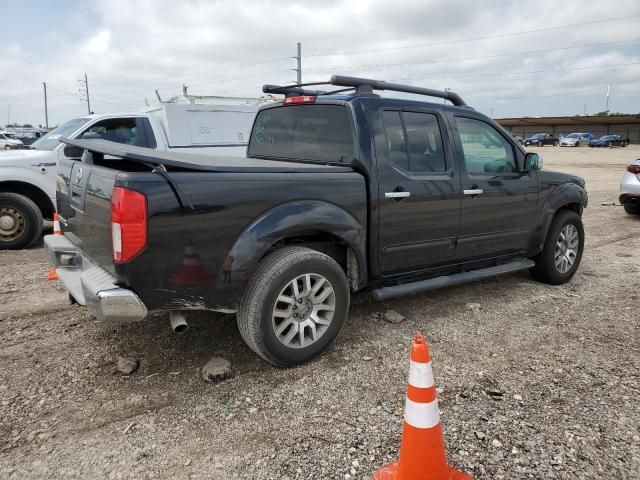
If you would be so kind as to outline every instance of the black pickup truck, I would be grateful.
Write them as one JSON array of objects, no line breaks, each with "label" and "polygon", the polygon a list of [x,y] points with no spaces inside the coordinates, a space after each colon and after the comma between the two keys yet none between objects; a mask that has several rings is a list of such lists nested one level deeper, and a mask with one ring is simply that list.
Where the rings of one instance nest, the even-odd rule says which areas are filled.
[{"label": "black pickup truck", "polygon": [[[571,175],[541,170],[542,159],[538,153],[528,153],[498,124],[467,106],[457,94],[360,78],[333,76],[328,91],[311,90],[309,84],[288,87],[264,86],[264,92],[285,95],[285,100],[262,107],[255,119],[246,158],[190,156],[95,140],[67,140],[67,149],[85,150],[81,161],[60,161],[57,200],[63,234],[44,238],[51,260],[74,302],[90,307],[101,320],[140,321],[151,311],[167,311],[175,331],[185,328],[184,310],[235,311],[241,336],[254,351],[276,366],[296,365],[325,350],[337,336],[347,317],[351,292],[369,288],[378,301],[527,269],[540,281],[558,285],[571,279],[581,260],[584,238],[581,214],[588,201],[584,180]],[[383,89],[448,99],[453,105],[378,96]]]}]

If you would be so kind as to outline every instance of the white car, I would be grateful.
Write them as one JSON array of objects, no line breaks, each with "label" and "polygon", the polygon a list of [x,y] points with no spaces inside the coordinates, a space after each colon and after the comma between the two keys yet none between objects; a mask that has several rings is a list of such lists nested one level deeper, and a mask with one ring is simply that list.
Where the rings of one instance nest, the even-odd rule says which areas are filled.
[{"label": "white car", "polygon": [[0,131],[0,149],[9,150],[16,149],[20,149],[25,147],[22,141],[18,139],[11,133],[4,131]]},{"label": "white car", "polygon": [[561,137],[560,142],[560,146],[562,147],[566,146],[571,147],[588,146],[590,140],[595,138],[594,134],[588,133],[571,133],[571,134]]},{"label": "white car", "polygon": [[39,239],[43,228],[43,218],[51,221],[55,209],[56,197],[57,163],[64,158],[78,159],[83,153],[67,147],[59,141],[63,136],[74,139],[89,138],[99,138],[125,144],[161,150],[177,150],[185,153],[232,156],[244,156],[254,118],[262,100],[249,102],[234,98],[231,104],[218,97],[214,103],[167,103],[143,113],[119,114],[93,114],[70,120],[38,140],[27,149],[12,151],[0,151],[0,250],[26,248]]},{"label": "white car", "polygon": [[620,195],[619,200],[627,213],[635,215],[640,215],[640,157],[630,164],[622,178],[620,185]]}]

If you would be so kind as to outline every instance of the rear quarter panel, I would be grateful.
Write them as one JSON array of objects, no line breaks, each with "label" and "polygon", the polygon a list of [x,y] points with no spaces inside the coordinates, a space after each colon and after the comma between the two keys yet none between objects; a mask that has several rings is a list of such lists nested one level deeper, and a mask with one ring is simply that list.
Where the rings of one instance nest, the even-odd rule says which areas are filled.
[{"label": "rear quarter panel", "polygon": [[[257,173],[171,173],[193,209],[180,207],[172,191],[164,181],[149,178],[148,174],[119,174],[118,184],[144,192],[148,198],[148,243],[145,251],[128,264],[115,266],[119,282],[134,290],[150,309],[204,309],[225,310],[236,309],[239,298],[267,244],[278,241],[281,237],[334,228],[336,235],[351,235],[363,253],[365,246],[367,203],[364,177],[356,173]],[[269,228],[250,228],[261,218],[284,206],[288,208],[288,222],[264,221]],[[361,228],[359,234],[347,233],[349,221],[338,221],[337,217],[350,219]],[[325,206],[321,208],[304,208],[312,204]]]}]

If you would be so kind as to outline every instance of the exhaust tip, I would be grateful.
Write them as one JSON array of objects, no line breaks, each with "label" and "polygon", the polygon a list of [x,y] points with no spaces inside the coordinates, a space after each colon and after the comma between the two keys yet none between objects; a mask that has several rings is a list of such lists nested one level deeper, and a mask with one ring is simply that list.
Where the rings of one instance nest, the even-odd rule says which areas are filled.
[{"label": "exhaust tip", "polygon": [[184,316],[180,313],[171,311],[170,314],[170,322],[172,330],[176,334],[181,334],[187,331],[189,327]]}]

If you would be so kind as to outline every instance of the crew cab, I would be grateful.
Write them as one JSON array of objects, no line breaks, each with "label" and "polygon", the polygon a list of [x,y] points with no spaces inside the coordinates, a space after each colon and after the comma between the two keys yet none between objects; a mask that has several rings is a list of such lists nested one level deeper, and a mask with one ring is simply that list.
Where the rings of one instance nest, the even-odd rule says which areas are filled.
[{"label": "crew cab", "polygon": [[541,147],[549,145],[555,146],[559,146],[559,138],[553,134],[543,133],[539,133],[525,139],[524,141],[524,145],[527,146],[531,145]]},{"label": "crew cab", "polygon": [[56,174],[58,162],[62,159],[80,160],[70,156],[59,141],[62,137],[77,138],[100,138],[119,143],[161,150],[177,150],[188,153],[205,152],[241,156],[245,155],[248,136],[261,99],[225,99],[221,97],[213,97],[213,103],[196,98],[202,103],[195,103],[188,98],[173,99],[145,112],[125,113],[92,114],[67,121],[23,150],[0,152],[0,249],[18,249],[30,246],[41,237],[44,219],[52,220],[55,209]]},{"label": "crew cab", "polygon": [[[509,133],[491,119],[467,106],[458,94],[361,78],[333,76],[330,82],[338,91],[309,90],[303,86],[264,86],[265,93],[286,95],[283,101],[260,108],[253,125],[246,159],[162,152],[99,140],[65,140],[71,148],[85,150],[81,161],[62,159],[59,171],[57,199],[63,234],[44,237],[49,257],[74,302],[88,306],[99,319],[110,321],[141,321],[152,311],[166,311],[176,332],[186,327],[185,310],[209,310],[236,313],[240,333],[250,348],[274,366],[296,365],[324,351],[338,335],[347,317],[351,292],[370,289],[377,300],[419,293],[520,270],[529,270],[535,279],[555,285],[569,281],[580,264],[584,243],[581,215],[588,199],[584,181],[577,176],[542,170],[541,155],[523,150]],[[454,105],[378,96],[382,89],[447,99]]]}]

